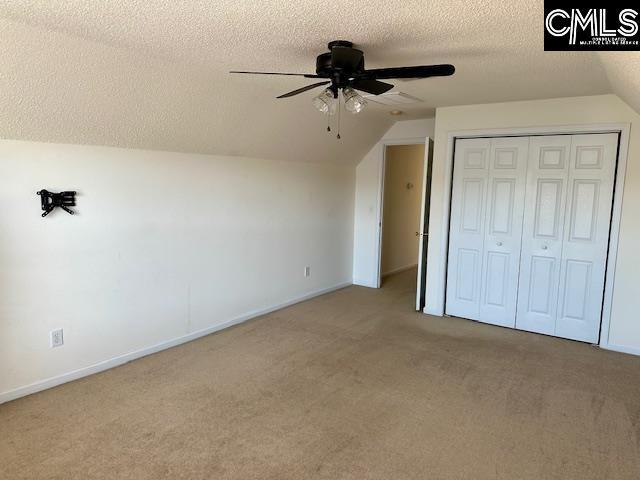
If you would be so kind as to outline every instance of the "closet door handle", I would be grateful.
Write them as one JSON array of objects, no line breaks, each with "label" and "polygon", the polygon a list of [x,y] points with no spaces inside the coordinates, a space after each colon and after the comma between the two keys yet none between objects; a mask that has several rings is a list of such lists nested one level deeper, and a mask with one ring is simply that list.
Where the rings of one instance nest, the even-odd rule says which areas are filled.
[{"label": "closet door handle", "polygon": [[541,248],[543,249],[541,250],[547,250],[548,248],[548,246],[547,245],[543,245]]},{"label": "closet door handle", "polygon": [[502,246],[503,244],[503,242],[499,241],[495,244],[498,246]]}]

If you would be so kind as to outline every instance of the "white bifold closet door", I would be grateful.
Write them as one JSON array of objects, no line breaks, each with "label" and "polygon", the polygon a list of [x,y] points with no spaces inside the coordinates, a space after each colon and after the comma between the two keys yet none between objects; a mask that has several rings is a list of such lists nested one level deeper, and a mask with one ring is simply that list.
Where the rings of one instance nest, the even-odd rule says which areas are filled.
[{"label": "white bifold closet door", "polygon": [[516,313],[519,267],[521,251],[522,217],[521,213],[524,207],[526,168],[527,170],[528,137],[504,137],[492,139],[489,160],[487,197],[485,201],[487,205],[485,228],[480,298],[480,321],[514,328]]},{"label": "white bifold closet door", "polygon": [[456,142],[449,256],[449,272],[447,284],[447,314],[504,326],[515,327],[518,272],[521,248],[522,212],[524,205],[524,185],[527,165],[528,137],[504,137],[491,139],[464,139]]},{"label": "white bifold closet door", "polygon": [[520,276],[519,287],[517,328],[525,330],[554,335],[555,329],[559,280],[563,241],[564,217],[567,194],[568,167],[572,137],[568,135],[531,137],[529,151],[530,164],[528,165],[524,219]]},{"label": "white bifold closet door", "polygon": [[462,139],[457,141],[455,151],[446,296],[446,313],[483,322],[590,342],[597,341],[599,334],[618,138],[616,134],[572,135]]},{"label": "white bifold closet door", "polygon": [[491,139],[466,139],[457,141],[454,157],[454,173],[452,190],[453,200],[451,206],[450,235],[446,297],[447,314],[479,320],[479,310],[480,288],[484,242],[484,228],[486,187],[488,179],[488,162]]},{"label": "white bifold closet door", "polygon": [[618,134],[531,137],[524,224],[522,257],[516,328],[593,343],[598,341],[602,307],[618,140]]}]

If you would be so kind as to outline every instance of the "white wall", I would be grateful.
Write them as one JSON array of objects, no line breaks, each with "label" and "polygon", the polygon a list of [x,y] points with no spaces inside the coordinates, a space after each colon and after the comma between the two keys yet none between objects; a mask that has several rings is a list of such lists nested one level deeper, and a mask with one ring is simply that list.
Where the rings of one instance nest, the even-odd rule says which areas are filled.
[{"label": "white wall", "polygon": [[[232,321],[309,294],[351,282],[354,186],[354,168],[256,159],[11,141],[0,141],[0,356],[0,401],[36,389],[27,385],[43,381],[45,387],[78,374],[70,372]],[[77,216],[57,211],[42,219],[36,190],[78,190]],[[49,349],[49,330],[64,327],[65,346]],[[306,265],[311,266],[311,277],[302,276]]]},{"label": "white wall", "polygon": [[[416,266],[418,262],[418,247],[420,238],[414,234],[420,230],[420,217],[425,151],[425,145],[391,145],[386,147],[384,177],[384,191],[382,233],[382,276]],[[408,188],[409,183],[412,187]]]},{"label": "white wall", "polygon": [[385,142],[400,142],[400,140],[432,137],[434,130],[434,118],[428,119],[401,121],[396,122],[366,155],[356,168],[353,261],[353,282],[358,285],[376,288],[378,279],[378,260],[380,244],[380,230],[379,225],[381,218],[380,204],[381,205],[380,189],[382,170],[383,153]]},{"label": "white wall", "polygon": [[640,322],[637,317],[640,310],[640,296],[638,292],[638,267],[640,263],[640,217],[637,212],[640,201],[640,116],[613,94],[599,96],[564,98],[558,99],[439,108],[436,112],[429,243],[427,281],[427,310],[436,311],[441,309],[444,296],[444,276],[442,259],[446,255],[444,239],[446,225],[442,222],[445,203],[445,166],[447,151],[447,140],[449,132],[463,130],[571,125],[603,123],[631,123],[631,134],[625,184],[617,264],[615,270],[613,303],[608,347],[640,354]]}]

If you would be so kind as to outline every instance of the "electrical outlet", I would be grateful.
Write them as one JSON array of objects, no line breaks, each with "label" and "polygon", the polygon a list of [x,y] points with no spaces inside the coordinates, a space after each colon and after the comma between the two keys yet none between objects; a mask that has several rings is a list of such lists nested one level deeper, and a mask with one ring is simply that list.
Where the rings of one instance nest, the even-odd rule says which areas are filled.
[{"label": "electrical outlet", "polygon": [[310,277],[310,266],[305,266],[304,271],[304,277]]},{"label": "electrical outlet", "polygon": [[50,333],[50,347],[52,348],[62,346],[64,343],[63,333],[63,329],[61,327],[60,329],[52,330]]}]

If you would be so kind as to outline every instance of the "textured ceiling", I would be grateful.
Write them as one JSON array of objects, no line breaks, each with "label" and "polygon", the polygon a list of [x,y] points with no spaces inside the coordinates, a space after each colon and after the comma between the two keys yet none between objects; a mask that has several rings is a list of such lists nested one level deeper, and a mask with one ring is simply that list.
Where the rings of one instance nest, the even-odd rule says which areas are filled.
[{"label": "textured ceiling", "polygon": [[[364,50],[368,67],[395,66],[450,62],[457,66],[454,77],[396,82],[396,88],[424,100],[422,104],[405,108],[406,114],[402,119],[430,116],[437,106],[610,93],[613,85],[632,96],[638,91],[638,69],[627,80],[609,79],[598,57],[589,53],[544,52],[542,44],[542,1],[371,0],[366,2],[341,1],[277,1],[199,0],[195,1],[153,0],[90,1],[86,0],[0,0],[0,104],[0,136],[7,138],[239,155],[306,161],[356,162],[392,123],[388,107],[373,106],[359,116],[343,115],[343,140],[337,141],[326,133],[325,118],[309,105],[313,92],[280,101],[273,97],[311,81],[299,78],[234,76],[225,72],[236,69],[312,72],[316,54],[323,52],[329,39],[350,39]],[[607,68],[625,70],[616,59]]]},{"label": "textured ceiling", "polygon": [[603,52],[598,55],[605,69],[613,91],[638,113],[640,113],[640,52]]}]

